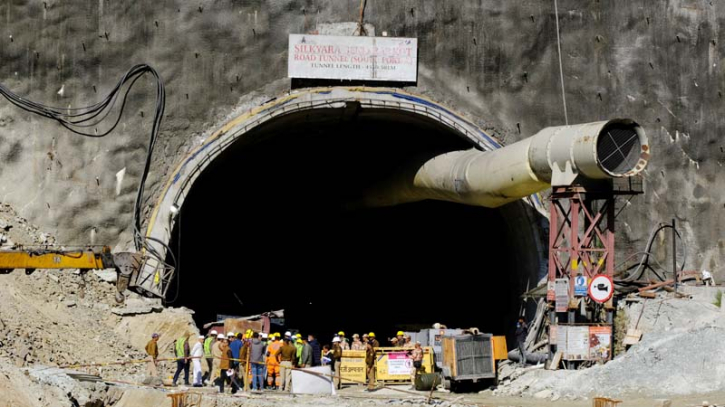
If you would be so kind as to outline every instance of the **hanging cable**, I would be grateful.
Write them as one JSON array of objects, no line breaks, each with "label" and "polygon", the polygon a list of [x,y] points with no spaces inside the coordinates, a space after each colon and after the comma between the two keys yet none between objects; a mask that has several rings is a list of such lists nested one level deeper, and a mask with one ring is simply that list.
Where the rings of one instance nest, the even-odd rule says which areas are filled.
[{"label": "hanging cable", "polygon": [[[108,135],[117,127],[123,115],[129,92],[138,79],[148,72],[154,77],[156,84],[156,105],[146,157],[134,205],[133,220],[133,232],[134,244],[137,251],[144,251],[164,265],[173,269],[173,267],[165,262],[165,258],[149,241],[161,244],[173,258],[173,254],[165,243],[157,239],[145,237],[142,232],[142,209],[146,181],[151,167],[153,151],[158,137],[161,122],[165,108],[165,90],[163,82],[157,71],[147,64],[139,64],[132,67],[118,82],[106,97],[98,103],[89,106],[77,108],[63,108],[53,107],[31,101],[11,91],[0,83],[0,94],[14,105],[24,110],[56,121],[63,127],[76,134],[87,137],[98,138]],[[99,133],[97,129],[91,133],[84,129],[97,126],[109,116],[114,107],[123,88],[127,84],[127,88],[122,94],[121,104],[116,119],[108,129]]]},{"label": "hanging cable", "polygon": [[557,40],[558,56],[560,75],[562,95],[563,104],[565,120],[565,124],[568,125],[568,117],[566,100],[565,95],[565,91],[563,71],[562,61],[562,57],[560,41],[560,33],[558,11],[558,7],[557,0],[554,0],[555,10],[556,32]]},{"label": "hanging cable", "polygon": [[[661,231],[668,228],[673,228],[670,224],[659,223],[652,230],[649,237],[644,251],[635,253],[626,258],[620,265],[626,262],[633,257],[641,254],[642,256],[640,260],[637,264],[630,267],[625,271],[636,269],[624,277],[619,281],[630,282],[640,279],[644,271],[648,268],[652,270],[659,279],[663,280],[663,278],[659,276],[649,264],[649,260],[653,260],[661,269],[666,270],[655,258],[650,259],[650,256],[653,256],[652,251],[652,247],[657,234]],[[678,269],[683,272],[687,257],[687,247],[679,232],[675,229],[676,236],[681,240],[683,247],[682,263]]]}]

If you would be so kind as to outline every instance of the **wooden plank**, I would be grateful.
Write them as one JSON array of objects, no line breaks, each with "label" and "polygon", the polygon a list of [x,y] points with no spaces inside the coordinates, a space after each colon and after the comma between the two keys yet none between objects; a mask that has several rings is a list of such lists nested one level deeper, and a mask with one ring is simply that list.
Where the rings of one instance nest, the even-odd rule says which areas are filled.
[{"label": "wooden plank", "polygon": [[448,367],[451,371],[452,377],[455,378],[457,373],[457,362],[455,352],[455,338],[442,337],[443,359],[443,365]]},{"label": "wooden plank", "polygon": [[624,339],[623,340],[623,344],[626,346],[634,345],[640,341],[642,336],[642,332],[641,330],[633,329],[629,328],[631,329],[628,329]]},{"label": "wooden plank", "polygon": [[657,295],[655,292],[649,291],[639,292],[639,296],[643,298],[648,298],[653,299],[657,297]]},{"label": "wooden plank", "polygon": [[670,279],[663,282],[652,284],[638,289],[639,292],[647,291],[666,286],[672,285],[674,284],[674,280]]},{"label": "wooden plank", "polygon": [[560,364],[563,357],[563,352],[561,351],[557,351],[552,359],[552,360],[548,368],[548,370],[558,370],[558,368]]}]

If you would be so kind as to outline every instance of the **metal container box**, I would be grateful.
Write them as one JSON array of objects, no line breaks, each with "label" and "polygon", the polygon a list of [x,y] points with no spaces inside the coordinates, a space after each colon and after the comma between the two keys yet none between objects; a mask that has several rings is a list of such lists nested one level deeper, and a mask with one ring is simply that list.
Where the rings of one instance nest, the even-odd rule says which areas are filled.
[{"label": "metal container box", "polygon": [[484,379],[492,379],[496,377],[496,371],[492,335],[488,334],[479,334],[477,335],[465,335],[447,336],[443,337],[443,375],[447,380],[456,381],[472,380],[474,382]]}]

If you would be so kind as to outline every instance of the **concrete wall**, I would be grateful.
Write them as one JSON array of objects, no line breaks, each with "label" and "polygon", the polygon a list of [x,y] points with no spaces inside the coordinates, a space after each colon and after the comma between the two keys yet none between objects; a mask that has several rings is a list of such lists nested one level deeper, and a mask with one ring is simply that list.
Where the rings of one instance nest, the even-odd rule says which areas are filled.
[{"label": "concrete wall", "polygon": [[[285,90],[287,34],[313,32],[322,24],[357,21],[359,0],[178,1],[166,0],[152,2],[0,0],[0,83],[31,99],[59,106],[81,106],[98,100],[132,64],[145,62],[157,68],[167,84],[167,111],[147,191],[152,194],[177,158],[241,103],[262,102]],[[649,1],[559,1],[562,59],[570,124],[623,116],[636,118],[648,132],[654,156],[647,171],[646,195],[634,198],[617,220],[631,245],[620,239],[621,256],[640,250],[652,225],[677,216],[687,244],[690,268],[711,267],[720,274],[725,248],[721,226],[725,181],[718,174],[725,159],[725,147],[719,139],[723,126],[723,56],[725,3],[693,0]],[[492,1],[368,0],[365,19],[381,34],[419,37],[420,48],[419,86],[411,91],[423,93],[462,112],[508,143],[564,121],[559,77],[553,0]],[[121,126],[104,139],[87,139],[71,134],[52,122],[34,117],[0,101],[0,201],[12,204],[24,216],[69,243],[98,243],[128,245],[134,193],[143,163],[153,107],[151,80],[134,91]],[[116,193],[116,174],[125,168],[120,193]],[[664,261],[667,249],[655,246]]]}]

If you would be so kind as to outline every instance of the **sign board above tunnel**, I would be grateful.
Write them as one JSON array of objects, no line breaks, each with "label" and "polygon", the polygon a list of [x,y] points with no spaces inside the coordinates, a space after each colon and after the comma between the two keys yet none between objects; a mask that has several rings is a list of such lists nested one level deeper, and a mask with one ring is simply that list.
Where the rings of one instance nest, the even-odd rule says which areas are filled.
[{"label": "sign board above tunnel", "polygon": [[290,34],[289,39],[288,66],[288,77],[293,78],[316,79],[417,82],[417,38],[370,37],[360,36],[331,36]]}]

